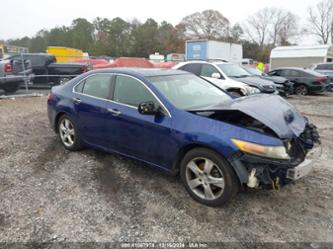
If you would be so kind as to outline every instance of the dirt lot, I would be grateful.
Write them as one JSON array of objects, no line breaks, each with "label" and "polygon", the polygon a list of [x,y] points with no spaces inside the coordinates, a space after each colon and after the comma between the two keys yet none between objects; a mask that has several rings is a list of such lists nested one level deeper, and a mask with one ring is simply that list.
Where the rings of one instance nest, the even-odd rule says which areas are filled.
[{"label": "dirt lot", "polygon": [[289,99],[299,110],[307,115],[319,128],[322,139],[323,152],[320,160],[315,162],[315,170],[307,177],[277,192],[271,191],[249,191],[241,193],[225,208],[211,208],[198,204],[190,198],[177,177],[168,176],[163,173],[122,157],[87,149],[76,153],[65,151],[55,135],[49,127],[46,112],[46,98],[42,97],[0,101],[0,242],[31,241],[191,241],[247,241],[278,242],[287,241],[306,242],[333,241],[333,92],[325,96],[293,97]]}]

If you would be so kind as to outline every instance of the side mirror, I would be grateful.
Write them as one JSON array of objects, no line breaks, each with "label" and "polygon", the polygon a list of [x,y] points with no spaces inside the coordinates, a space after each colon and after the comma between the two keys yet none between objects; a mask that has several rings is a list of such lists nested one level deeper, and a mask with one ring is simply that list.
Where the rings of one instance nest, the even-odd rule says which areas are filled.
[{"label": "side mirror", "polygon": [[155,106],[154,102],[150,101],[146,101],[148,102],[143,102],[139,104],[138,108],[138,112],[141,114],[146,115],[153,115],[160,114],[161,112],[159,107],[155,107]]},{"label": "side mirror", "polygon": [[212,73],[211,77],[216,79],[220,79],[221,77],[220,73]]}]

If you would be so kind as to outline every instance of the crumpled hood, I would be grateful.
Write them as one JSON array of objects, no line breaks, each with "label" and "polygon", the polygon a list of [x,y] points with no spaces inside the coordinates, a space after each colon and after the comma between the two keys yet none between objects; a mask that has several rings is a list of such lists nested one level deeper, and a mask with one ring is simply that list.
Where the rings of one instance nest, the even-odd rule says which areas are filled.
[{"label": "crumpled hood", "polygon": [[248,76],[250,77],[236,78],[232,78],[235,80],[242,82],[251,86],[258,87],[256,88],[261,88],[265,86],[268,86],[273,85],[275,84],[271,81],[254,76]]},{"label": "crumpled hood", "polygon": [[232,99],[228,101],[212,106],[200,109],[195,111],[221,111],[225,110],[229,111],[234,110],[240,111],[264,124],[272,130],[282,139],[291,138],[295,136],[298,137],[304,130],[307,123],[307,119],[297,111],[294,107],[281,97],[276,95],[260,94]]}]

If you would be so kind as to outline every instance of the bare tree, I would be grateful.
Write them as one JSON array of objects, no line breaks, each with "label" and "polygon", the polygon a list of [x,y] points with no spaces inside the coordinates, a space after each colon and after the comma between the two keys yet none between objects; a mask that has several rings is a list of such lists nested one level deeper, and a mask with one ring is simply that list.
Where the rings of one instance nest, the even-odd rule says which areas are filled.
[{"label": "bare tree", "polygon": [[332,41],[332,35],[333,35],[332,31],[333,17],[333,1],[331,0],[325,0],[320,2],[315,6],[317,7],[310,7],[308,10],[308,22],[309,26],[305,28],[305,31],[318,37],[320,43],[326,44],[330,42],[330,38]]},{"label": "bare tree", "polygon": [[274,8],[265,8],[260,10],[256,13],[248,18],[246,24],[242,25],[246,35],[255,43],[259,44],[260,48],[264,48],[265,45],[269,45],[272,46],[288,44],[290,39],[295,36],[298,32],[298,18],[292,13],[288,11],[281,9],[272,7]]},{"label": "bare tree", "polygon": [[271,40],[270,42],[272,46],[282,45],[286,45],[289,44],[289,40],[297,35],[298,35],[298,20],[297,16],[290,12],[283,9],[275,8],[271,8],[270,10],[271,14],[270,29],[270,36]]},{"label": "bare tree", "polygon": [[202,12],[197,12],[183,18],[180,24],[184,27],[185,31],[185,37],[193,39],[212,39],[219,40],[224,38],[228,36],[229,32],[229,28],[230,24],[228,19],[223,16],[220,12],[213,10],[206,10]]},{"label": "bare tree", "polygon": [[271,13],[270,9],[269,8],[265,8],[260,10],[253,15],[249,17],[248,16],[247,22],[244,26],[243,29],[249,38],[254,42],[258,44],[259,44],[260,48],[263,48],[269,36],[270,29]]},{"label": "bare tree", "polygon": [[278,30],[278,45],[282,45],[282,46],[290,44],[291,41],[290,40],[298,37],[300,33],[299,32],[299,20],[297,16],[290,12],[286,12],[286,13],[283,18],[283,20],[279,29]]}]

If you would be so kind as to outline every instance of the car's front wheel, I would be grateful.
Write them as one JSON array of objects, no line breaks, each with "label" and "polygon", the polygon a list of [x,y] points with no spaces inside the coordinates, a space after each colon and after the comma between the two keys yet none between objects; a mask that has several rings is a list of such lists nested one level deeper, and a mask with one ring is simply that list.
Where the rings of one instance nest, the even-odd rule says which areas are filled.
[{"label": "car's front wheel", "polygon": [[211,150],[204,148],[197,148],[188,152],[184,157],[181,163],[181,177],[186,189],[194,199],[203,204],[210,206],[220,206],[229,202],[232,197],[238,192],[239,184],[238,180],[230,164],[219,154]]},{"label": "car's front wheel", "polygon": [[74,151],[79,150],[81,147],[81,143],[79,133],[77,128],[75,124],[72,120],[68,115],[65,115],[61,116],[58,122],[58,127],[57,125],[59,137],[64,147],[69,150]]},{"label": "car's front wheel", "polygon": [[295,93],[298,95],[303,95],[303,96],[308,94],[308,90],[307,86],[306,86],[302,84],[303,85],[299,85],[295,87]]}]

